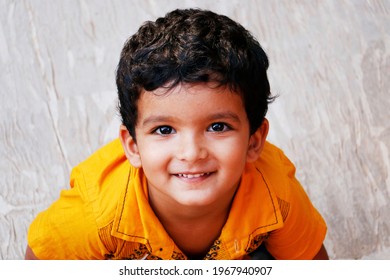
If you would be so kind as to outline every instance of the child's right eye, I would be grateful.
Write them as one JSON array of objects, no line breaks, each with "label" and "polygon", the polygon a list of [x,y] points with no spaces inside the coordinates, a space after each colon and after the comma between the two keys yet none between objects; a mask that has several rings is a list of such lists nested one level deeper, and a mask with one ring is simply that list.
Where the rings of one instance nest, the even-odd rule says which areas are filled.
[{"label": "child's right eye", "polygon": [[160,135],[167,135],[172,134],[176,132],[172,127],[168,126],[161,126],[157,128],[152,132]]}]

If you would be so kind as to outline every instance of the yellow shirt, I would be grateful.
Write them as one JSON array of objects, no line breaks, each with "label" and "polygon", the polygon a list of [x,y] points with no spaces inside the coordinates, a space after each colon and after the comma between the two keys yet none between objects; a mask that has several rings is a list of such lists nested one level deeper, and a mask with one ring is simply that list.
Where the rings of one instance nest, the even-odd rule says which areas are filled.
[{"label": "yellow shirt", "polygon": [[[119,140],[115,140],[96,152],[89,158],[73,169],[70,182],[71,189],[62,191],[59,199],[46,210],[40,213],[30,226],[28,237],[28,244],[39,259],[187,259],[169,236],[155,215],[148,202],[147,182],[142,170],[133,168],[126,159]],[[206,255],[204,259],[240,259],[257,249],[264,241],[269,252],[277,259],[312,259],[321,247],[326,234],[326,225],[322,217],[313,206],[300,184],[294,177],[295,169],[291,162],[287,159],[281,150],[267,142],[260,158],[255,164],[247,164],[242,176],[241,183],[235,195],[227,221],[219,237]]]}]

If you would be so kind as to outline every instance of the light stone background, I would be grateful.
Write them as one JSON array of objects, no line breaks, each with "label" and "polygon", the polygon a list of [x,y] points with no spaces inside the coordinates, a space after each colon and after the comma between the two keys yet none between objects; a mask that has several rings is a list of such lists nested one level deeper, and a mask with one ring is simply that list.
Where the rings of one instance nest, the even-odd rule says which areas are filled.
[{"label": "light stone background", "polygon": [[145,20],[154,19],[175,8],[198,7],[210,9],[227,15],[240,22],[257,37],[270,56],[269,76],[274,94],[281,96],[270,107],[269,117],[271,126],[270,140],[281,147],[297,166],[297,176],[328,223],[329,230],[325,243],[331,259],[390,259],[390,225],[389,221],[390,171],[390,1],[340,1],[336,0],[316,1],[250,1],[236,0],[222,1],[150,0],[128,1],[124,0],[104,1],[71,0],[67,1],[37,0],[0,0],[0,61],[1,65],[0,88],[0,183],[0,259],[20,259],[24,256],[27,229],[34,216],[57,198],[61,189],[68,187],[68,179],[71,168],[100,146],[117,136],[119,121],[116,109],[115,69],[123,43]]}]

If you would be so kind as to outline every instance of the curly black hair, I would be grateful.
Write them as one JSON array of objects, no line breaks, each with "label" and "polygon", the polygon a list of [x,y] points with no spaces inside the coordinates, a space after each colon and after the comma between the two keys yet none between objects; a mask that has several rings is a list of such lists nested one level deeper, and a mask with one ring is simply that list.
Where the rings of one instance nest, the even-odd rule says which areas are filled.
[{"label": "curly black hair", "polygon": [[223,15],[219,15],[211,11],[196,9],[177,9],[154,21],[145,22],[134,35],[130,37],[123,47],[118,65],[116,78],[119,100],[119,110],[123,123],[135,140],[135,127],[137,120],[137,102],[143,90],[152,91],[160,87],[166,87],[170,89],[181,83],[215,82],[220,86],[227,86],[233,91],[241,95],[249,121],[251,134],[255,132],[262,123],[268,109],[268,104],[273,101],[270,91],[270,87],[266,72],[269,66],[269,62],[266,54],[256,39],[240,24]]}]

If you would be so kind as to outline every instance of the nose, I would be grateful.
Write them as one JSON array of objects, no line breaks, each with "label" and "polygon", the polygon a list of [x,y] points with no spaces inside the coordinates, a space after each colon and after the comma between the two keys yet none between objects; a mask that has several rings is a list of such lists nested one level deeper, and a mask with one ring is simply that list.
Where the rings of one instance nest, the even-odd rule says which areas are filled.
[{"label": "nose", "polygon": [[208,154],[208,150],[207,149],[205,140],[203,136],[200,136],[189,133],[190,134],[182,134],[179,138],[179,142],[177,148],[177,158],[182,161],[193,162],[207,158]]}]

